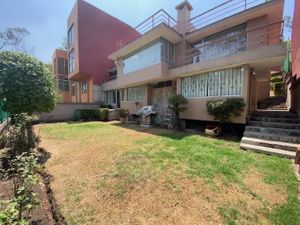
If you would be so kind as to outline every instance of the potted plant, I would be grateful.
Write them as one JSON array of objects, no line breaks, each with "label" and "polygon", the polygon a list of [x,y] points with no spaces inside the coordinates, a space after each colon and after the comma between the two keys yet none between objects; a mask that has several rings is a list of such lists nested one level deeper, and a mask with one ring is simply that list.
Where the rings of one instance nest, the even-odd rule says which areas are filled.
[{"label": "potted plant", "polygon": [[182,112],[186,110],[187,109],[186,105],[188,104],[188,100],[182,95],[178,94],[171,96],[168,101],[169,101],[170,107],[173,111],[175,116],[175,125],[177,129],[177,130],[181,130],[182,126],[181,128],[180,112]]},{"label": "potted plant", "polygon": [[127,122],[127,118],[129,114],[129,111],[126,109],[120,109],[118,110],[120,121],[120,122],[124,124],[125,123]]}]

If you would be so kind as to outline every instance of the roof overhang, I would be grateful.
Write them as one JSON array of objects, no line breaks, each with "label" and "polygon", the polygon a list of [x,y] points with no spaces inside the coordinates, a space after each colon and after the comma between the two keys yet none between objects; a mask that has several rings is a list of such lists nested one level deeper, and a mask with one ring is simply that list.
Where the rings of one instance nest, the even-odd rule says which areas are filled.
[{"label": "roof overhang", "polygon": [[182,36],[172,28],[165,24],[166,23],[161,23],[161,24],[152,29],[137,39],[118,50],[109,55],[108,58],[112,60],[117,60],[117,59],[125,56],[131,53],[160,38],[163,38],[172,43],[175,44],[181,41],[182,40]]},{"label": "roof overhang", "polygon": [[199,38],[204,37],[224,29],[229,28],[235,25],[244,23],[252,19],[265,15],[272,14],[272,21],[281,21],[283,16],[284,0],[271,0],[273,1],[268,1],[264,3],[249,9],[228,17],[220,20],[214,23],[204,27],[198,30],[193,31],[187,34],[185,38],[191,43],[193,43],[199,40]]}]

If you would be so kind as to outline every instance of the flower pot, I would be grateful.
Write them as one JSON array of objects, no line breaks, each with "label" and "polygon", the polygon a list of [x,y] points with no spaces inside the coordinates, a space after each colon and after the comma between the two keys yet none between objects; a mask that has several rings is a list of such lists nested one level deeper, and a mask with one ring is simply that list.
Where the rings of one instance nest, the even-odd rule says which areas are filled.
[{"label": "flower pot", "polygon": [[221,127],[217,126],[213,126],[210,125],[206,126],[205,133],[207,136],[217,137],[218,136],[221,134]]},{"label": "flower pot", "polygon": [[124,124],[127,122],[127,118],[125,117],[120,117],[120,121],[123,125]]}]

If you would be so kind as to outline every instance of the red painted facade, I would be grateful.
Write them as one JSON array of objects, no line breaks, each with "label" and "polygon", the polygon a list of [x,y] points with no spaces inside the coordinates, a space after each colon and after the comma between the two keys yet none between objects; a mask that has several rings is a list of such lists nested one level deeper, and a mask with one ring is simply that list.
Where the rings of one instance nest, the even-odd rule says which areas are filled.
[{"label": "red painted facade", "polygon": [[113,65],[114,62],[108,59],[108,55],[116,49],[115,43],[126,35],[134,30],[133,28],[121,21],[99,9],[82,0],[78,0],[68,20],[68,30],[74,23],[75,29],[75,46],[77,54],[77,61],[75,52],[75,68],[77,68],[74,73],[69,76],[72,79],[78,77],[80,80],[80,76],[73,76],[79,73],[86,76],[91,76],[94,84],[99,84],[105,77],[107,73],[107,69],[109,65]]},{"label": "red painted facade", "polygon": [[295,0],[294,13],[293,20],[292,39],[292,68],[293,74],[298,80],[300,77],[300,2],[299,0]]}]

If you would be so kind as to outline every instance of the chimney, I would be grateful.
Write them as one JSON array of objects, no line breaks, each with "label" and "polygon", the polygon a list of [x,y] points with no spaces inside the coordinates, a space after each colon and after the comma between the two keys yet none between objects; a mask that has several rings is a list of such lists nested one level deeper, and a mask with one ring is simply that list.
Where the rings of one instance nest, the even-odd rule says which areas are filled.
[{"label": "chimney", "polygon": [[190,3],[186,0],[176,6],[177,14],[177,31],[182,34],[185,35],[189,28],[189,20],[191,16],[191,12],[193,9],[193,8]]}]

